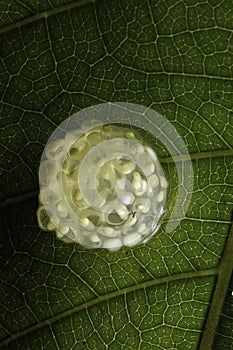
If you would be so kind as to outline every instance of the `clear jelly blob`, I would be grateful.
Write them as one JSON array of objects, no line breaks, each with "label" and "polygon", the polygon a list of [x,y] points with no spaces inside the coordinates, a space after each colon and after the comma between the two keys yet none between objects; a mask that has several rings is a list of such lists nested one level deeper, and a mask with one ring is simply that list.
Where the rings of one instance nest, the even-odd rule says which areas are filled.
[{"label": "clear jelly blob", "polygon": [[[81,134],[77,133],[77,137],[73,139],[71,145],[67,148],[67,139],[70,135],[49,144],[46,148],[45,158],[41,163],[39,172],[41,189],[41,207],[45,205],[50,219],[45,219],[45,210],[38,210],[40,226],[44,229],[56,231],[59,238],[65,237],[91,248],[98,248],[102,247],[111,250],[116,250],[124,246],[133,246],[143,241],[152,234],[158,228],[164,209],[168,184],[156,155],[152,148],[145,144],[140,136],[129,128],[118,125],[101,125]],[[65,149],[65,157],[62,156]]]},{"label": "clear jelly blob", "polygon": [[[193,175],[190,157],[182,139],[173,126],[164,118],[155,112],[145,107],[133,104],[121,103],[107,103],[87,108],[65,120],[52,134],[47,143],[42,156],[39,171],[40,192],[39,199],[39,208],[37,214],[39,226],[44,230],[55,231],[58,238],[68,242],[76,242],[88,248],[103,248],[114,251],[119,249],[123,246],[131,247],[148,241],[159,229],[165,206],[168,186],[168,182],[155,152],[141,135],[135,131],[137,128],[146,130],[159,139],[169,151],[176,166],[179,185],[179,189],[175,204],[166,227],[166,232],[170,232],[177,226],[184,216],[190,202],[193,183]],[[185,157],[185,162],[180,161],[181,157]],[[137,127],[132,130],[131,125]]]}]

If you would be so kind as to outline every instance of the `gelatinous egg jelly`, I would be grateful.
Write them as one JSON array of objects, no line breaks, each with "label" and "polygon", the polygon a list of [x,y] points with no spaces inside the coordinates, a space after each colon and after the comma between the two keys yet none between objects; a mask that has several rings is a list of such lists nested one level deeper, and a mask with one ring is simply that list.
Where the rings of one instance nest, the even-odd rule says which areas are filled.
[{"label": "gelatinous egg jelly", "polygon": [[82,135],[78,130],[76,139],[67,147],[68,134],[62,139],[57,139],[47,145],[45,152],[45,158],[41,163],[39,172],[41,189],[40,196],[40,207],[38,211],[38,218],[41,228],[48,230],[55,230],[58,237],[67,241],[74,241],[90,248],[98,248],[102,247],[111,250],[117,250],[123,246],[133,246],[148,239],[158,229],[164,209],[168,184],[166,180],[161,166],[153,149],[146,144],[138,133],[129,128],[114,124],[96,126]]}]

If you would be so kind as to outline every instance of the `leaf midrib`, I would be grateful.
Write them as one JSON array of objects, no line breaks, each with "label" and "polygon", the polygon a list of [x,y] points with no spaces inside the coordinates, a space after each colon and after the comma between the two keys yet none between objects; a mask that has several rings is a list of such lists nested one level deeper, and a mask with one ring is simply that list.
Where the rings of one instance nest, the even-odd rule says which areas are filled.
[{"label": "leaf midrib", "polygon": [[0,28],[0,34],[19,28],[28,24],[33,23],[39,20],[44,19],[50,16],[54,15],[71,10],[75,8],[80,7],[89,3],[93,3],[97,1],[98,0],[78,0],[65,5],[64,5],[45,11],[41,12],[26,18],[24,18],[20,20],[4,26]]},{"label": "leaf midrib", "polygon": [[201,277],[207,277],[214,276],[219,274],[219,267],[215,268],[209,269],[199,271],[189,272],[172,275],[167,276],[140,283],[139,284],[128,287],[103,295],[67,310],[60,313],[52,317],[46,319],[15,334],[4,340],[0,344],[0,349],[12,342],[16,340],[29,334],[39,330],[46,326],[50,326],[58,321],[90,307],[105,301],[137,291],[158,285],[184,279],[189,279]]},{"label": "leaf midrib", "polygon": [[213,296],[210,306],[207,319],[205,324],[200,346],[199,350],[211,350],[216,332],[217,327],[223,306],[224,301],[227,290],[230,280],[233,269],[233,258],[232,260],[233,252],[233,224],[231,227],[228,238],[225,245],[225,249],[219,267],[219,272],[218,277]]}]

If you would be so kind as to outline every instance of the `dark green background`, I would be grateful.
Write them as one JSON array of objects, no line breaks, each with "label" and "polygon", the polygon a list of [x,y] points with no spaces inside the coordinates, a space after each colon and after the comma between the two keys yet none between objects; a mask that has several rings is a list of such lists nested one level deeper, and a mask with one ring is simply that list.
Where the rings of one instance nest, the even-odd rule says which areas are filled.
[{"label": "dark green background", "polygon": [[[101,0],[81,6],[82,2],[58,0],[28,1],[9,0],[0,2],[0,75],[1,119],[0,170],[1,222],[0,327],[0,349],[61,349],[67,350],[96,349],[123,350],[198,349],[211,303],[221,260],[232,220],[233,196],[233,112],[233,3],[229,0],[221,1],[161,1]],[[168,119],[181,135],[191,155],[194,172],[194,189],[191,204],[184,220],[171,234],[165,233],[164,228],[146,245],[111,253],[104,251],[87,251],[78,245],[61,243],[52,233],[39,231],[36,218],[38,182],[37,172],[42,151],[52,131],[69,116],[86,107],[109,101],[133,102],[152,108]],[[213,349],[226,350],[233,349],[233,298],[231,281],[228,291],[222,290],[222,298],[226,297],[215,340]],[[167,206],[168,212],[172,209],[177,191],[177,181],[175,167],[166,151],[154,143],[170,184]],[[232,246],[229,254],[233,254]]]}]

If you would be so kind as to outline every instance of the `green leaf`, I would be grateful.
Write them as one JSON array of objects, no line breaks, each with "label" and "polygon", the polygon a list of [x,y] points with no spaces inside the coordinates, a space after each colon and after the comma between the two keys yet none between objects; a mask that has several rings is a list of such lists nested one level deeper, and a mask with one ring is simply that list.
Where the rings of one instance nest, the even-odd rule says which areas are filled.
[{"label": "green leaf", "polygon": [[[11,1],[0,2],[0,89],[1,103],[0,186],[1,206],[0,339],[0,349],[78,349],[143,350],[156,349],[212,349],[233,349],[232,286],[229,282],[232,269],[233,246],[231,226],[233,203],[233,113],[233,86],[232,77],[233,45],[232,38],[233,8],[230,1],[196,2],[192,0],[174,1],[124,1],[102,0],[89,3],[85,1]],[[64,244],[51,233],[39,231],[36,218],[38,187],[38,168],[43,148],[54,129],[69,116],[82,109],[96,104],[111,101],[132,102],[152,108],[168,119],[181,135],[191,155],[194,173],[194,189],[190,206],[185,218],[171,234],[166,233],[163,225],[159,233],[145,245],[112,253],[103,250],[92,251],[75,244]],[[170,185],[167,203],[168,212],[172,209],[178,188],[175,166],[170,156],[161,144],[153,145],[159,156]]]},{"label": "green leaf", "polygon": [[233,293],[233,274],[230,282],[227,292],[224,303],[221,316],[219,321],[219,325],[217,331],[216,336],[214,341],[216,345],[215,344],[216,349],[231,349],[232,347],[233,331],[233,297],[232,299]]}]

